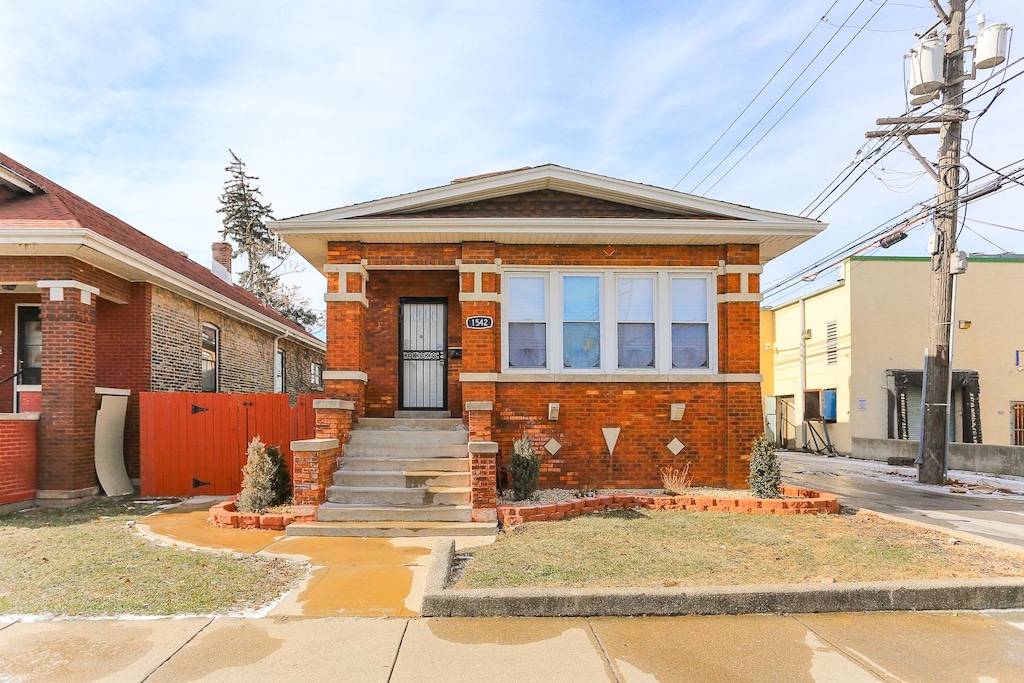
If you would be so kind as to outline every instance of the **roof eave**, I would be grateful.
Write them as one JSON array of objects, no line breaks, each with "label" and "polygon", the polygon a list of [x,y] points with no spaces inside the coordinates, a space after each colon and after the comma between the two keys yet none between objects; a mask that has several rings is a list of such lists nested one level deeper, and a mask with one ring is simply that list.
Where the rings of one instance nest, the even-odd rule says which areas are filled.
[{"label": "roof eave", "polygon": [[[326,344],[315,337],[303,335],[296,330],[210,289],[150,259],[146,258],[114,241],[85,228],[54,228],[43,230],[27,228],[23,230],[9,229],[0,230],[0,254],[72,256],[113,274],[133,282],[143,281],[158,285],[234,318],[247,322],[267,331],[321,351],[326,350]],[[11,250],[13,246],[21,247],[17,251]]]}]

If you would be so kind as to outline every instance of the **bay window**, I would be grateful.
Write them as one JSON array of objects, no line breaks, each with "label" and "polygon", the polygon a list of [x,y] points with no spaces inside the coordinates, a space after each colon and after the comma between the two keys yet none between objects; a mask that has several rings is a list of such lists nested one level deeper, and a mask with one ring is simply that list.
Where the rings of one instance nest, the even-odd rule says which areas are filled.
[{"label": "bay window", "polygon": [[713,269],[589,270],[565,268],[540,271],[506,270],[502,297],[503,337],[503,368],[511,372],[578,373],[712,373],[717,364],[715,274]]}]

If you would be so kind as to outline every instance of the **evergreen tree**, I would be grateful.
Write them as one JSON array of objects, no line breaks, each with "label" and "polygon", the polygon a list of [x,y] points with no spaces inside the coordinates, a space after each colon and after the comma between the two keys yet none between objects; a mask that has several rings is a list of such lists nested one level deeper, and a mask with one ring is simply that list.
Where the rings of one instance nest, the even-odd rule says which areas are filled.
[{"label": "evergreen tree", "polygon": [[299,270],[285,265],[293,250],[274,236],[266,225],[267,220],[273,220],[271,204],[263,202],[262,193],[255,184],[259,177],[247,175],[244,162],[230,149],[232,161],[225,169],[230,175],[219,198],[221,205],[217,212],[223,214],[221,237],[232,242],[234,246],[232,258],[245,257],[246,269],[239,273],[239,284],[285,317],[308,329],[321,325],[321,316],[308,307],[308,300],[300,296],[298,287],[285,285],[281,281],[282,275]]}]

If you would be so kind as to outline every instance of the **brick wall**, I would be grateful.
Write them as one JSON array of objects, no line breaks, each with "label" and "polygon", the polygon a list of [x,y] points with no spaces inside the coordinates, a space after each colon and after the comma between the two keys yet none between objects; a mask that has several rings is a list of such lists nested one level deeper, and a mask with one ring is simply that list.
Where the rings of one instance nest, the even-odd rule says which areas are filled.
[{"label": "brick wall", "polygon": [[103,296],[120,301],[128,301],[130,297],[130,283],[117,276],[72,258],[51,256],[0,256],[0,272],[5,282],[17,282],[34,283],[41,280],[74,280],[98,288]]},{"label": "brick wall", "polygon": [[102,387],[128,389],[132,392],[128,399],[124,438],[124,451],[126,467],[130,477],[139,477],[140,438],[139,425],[139,393],[151,390],[151,344],[150,323],[152,286],[146,283],[131,283],[131,299],[128,304],[117,304],[101,299],[97,305],[96,351],[96,385]]},{"label": "brick wall", "polygon": [[[400,371],[399,350],[400,297],[440,298],[448,301],[448,347],[461,346],[462,328],[458,298],[458,272],[450,270],[444,271],[373,271],[367,285],[367,296],[371,304],[366,316],[365,342],[368,350],[365,360],[365,371],[370,379],[365,392],[366,416],[391,417],[400,404],[398,375]],[[461,369],[461,360],[451,360],[448,366],[448,404],[456,415],[461,412],[462,398],[458,374]]]},{"label": "brick wall", "polygon": [[285,388],[291,399],[293,405],[298,394],[320,393],[324,390],[322,386],[312,384],[311,364],[315,362],[320,363],[322,368],[324,361],[324,354],[312,348],[286,340],[281,340],[278,345],[285,352]]},{"label": "brick wall", "polygon": [[[699,216],[695,213],[684,214],[660,212],[644,208],[556,190],[545,189],[504,196],[480,201],[463,203],[452,206],[416,212],[415,216],[419,218],[452,217],[549,217],[579,218],[586,217],[659,218],[676,219]],[[380,214],[379,217],[399,216],[408,217],[403,214]]]},{"label": "brick wall", "polygon": [[[274,388],[274,334],[244,323],[161,288],[152,288],[152,327],[151,354],[153,391],[201,391],[200,335],[203,323],[213,324],[219,331],[219,391],[223,393],[272,393]],[[313,393],[319,390],[310,385],[310,361],[322,358],[322,353],[282,338],[280,345],[285,351],[287,389],[293,400],[296,393]]]},{"label": "brick wall", "polygon": [[38,428],[38,419],[0,419],[0,505],[8,504],[33,499],[36,491],[36,471]]},{"label": "brick wall", "polygon": [[[490,424],[482,412],[474,429],[482,437],[489,433],[500,446],[499,462],[507,465],[512,442],[525,431],[543,457],[541,486],[605,486],[658,487],[661,467],[682,467],[689,462],[696,485],[745,487],[750,443],[762,429],[760,386],[757,382],[618,382],[592,382],[468,382],[461,386],[461,401],[494,401]],[[402,296],[431,296],[442,287],[457,286],[472,292],[474,275],[449,270],[459,258],[463,264],[500,262],[505,266],[624,268],[694,267],[717,268],[719,264],[757,266],[760,256],[756,245],[662,246],[600,245],[506,245],[480,242],[451,245],[372,244],[331,243],[328,252],[331,263],[357,263],[363,258],[369,266],[424,266],[424,270],[373,271],[366,291],[370,304],[366,327],[367,358],[349,369],[362,368],[372,377],[366,390],[368,415],[388,415],[393,408],[397,389],[397,299]],[[497,372],[500,368],[500,306],[490,302],[459,302],[450,292],[450,324],[457,316],[459,341],[464,348],[463,372]],[[758,374],[758,303],[751,301],[717,304],[719,374]],[[329,354],[351,362],[354,357],[345,341],[359,333],[335,320],[329,325]],[[757,292],[758,277],[730,273],[717,276],[718,294],[739,294],[745,276],[749,293]],[[494,315],[494,330],[465,330],[463,320],[473,314]],[[500,275],[483,272],[479,293],[500,292]],[[602,427],[621,429],[613,455],[608,453]],[[668,414],[672,403],[686,403],[683,421],[671,421]],[[559,421],[550,423],[547,418],[547,403],[561,403]],[[563,446],[553,457],[541,448],[552,437]],[[666,445],[677,438],[685,448],[675,456]],[[449,345],[457,346],[453,325]]]},{"label": "brick wall", "polygon": [[[754,437],[761,431],[759,384],[743,385],[746,395],[735,394],[732,385],[705,383],[499,383],[496,387],[494,439],[499,443],[501,465],[508,466],[513,442],[525,432],[541,456],[541,486],[546,487],[628,487],[649,488],[661,486],[660,469],[667,466],[682,468],[689,461],[695,485],[743,487],[746,479],[745,465],[730,466],[731,461],[744,462]],[[602,428],[621,429],[613,453],[609,455]],[[669,420],[671,403],[684,403],[686,407],[682,421]],[[560,403],[559,420],[547,420],[547,402]],[[542,448],[552,438],[562,445],[554,456]],[[685,448],[674,456],[666,445],[677,438]],[[730,395],[743,403],[733,408],[726,402]]]}]

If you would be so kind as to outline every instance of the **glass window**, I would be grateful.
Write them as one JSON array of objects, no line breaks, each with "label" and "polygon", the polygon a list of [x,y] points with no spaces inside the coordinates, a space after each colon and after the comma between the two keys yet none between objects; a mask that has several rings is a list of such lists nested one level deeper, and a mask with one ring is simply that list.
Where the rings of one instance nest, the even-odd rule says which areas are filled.
[{"label": "glass window", "polygon": [[675,277],[671,279],[672,337],[671,349],[672,367],[678,369],[697,369],[709,367],[709,336],[707,290],[709,281],[703,277]]},{"label": "glass window", "polygon": [[275,356],[274,373],[274,393],[281,393],[285,391],[285,355],[284,350],[278,349]]},{"label": "glass window", "polygon": [[219,331],[215,326],[208,324],[203,324],[201,330],[201,378],[203,392],[217,392],[218,388]]},{"label": "glass window", "polygon": [[600,368],[600,302],[601,276],[564,276],[562,280],[563,320],[563,364],[566,369]]},{"label": "glass window", "polygon": [[311,365],[311,385],[314,387],[321,387],[323,382],[322,375],[322,364],[314,362]]},{"label": "glass window", "polygon": [[655,327],[654,278],[649,276],[618,276],[616,286],[617,296],[618,368],[646,368],[655,366]]},{"label": "glass window", "polygon": [[543,368],[547,366],[546,331],[546,280],[543,275],[509,276],[507,303],[508,330],[507,337],[509,368]]}]

